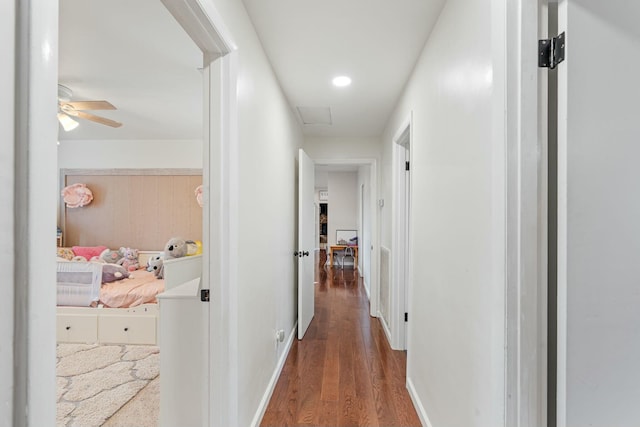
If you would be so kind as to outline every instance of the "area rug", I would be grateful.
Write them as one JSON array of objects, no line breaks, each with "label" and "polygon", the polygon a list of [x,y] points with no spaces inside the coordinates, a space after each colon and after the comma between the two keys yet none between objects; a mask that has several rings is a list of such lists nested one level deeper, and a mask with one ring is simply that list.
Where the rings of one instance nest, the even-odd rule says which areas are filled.
[{"label": "area rug", "polygon": [[[98,427],[103,425],[138,394],[153,380],[159,377],[159,349],[155,346],[104,345],[68,344],[57,344],[57,427]],[[129,419],[130,427],[148,425],[144,422]],[[154,400],[157,396],[149,397],[147,392],[144,401]],[[149,389],[157,392],[157,380]],[[141,416],[145,416],[144,411],[136,411],[142,412]],[[146,417],[154,415],[146,413]]]}]

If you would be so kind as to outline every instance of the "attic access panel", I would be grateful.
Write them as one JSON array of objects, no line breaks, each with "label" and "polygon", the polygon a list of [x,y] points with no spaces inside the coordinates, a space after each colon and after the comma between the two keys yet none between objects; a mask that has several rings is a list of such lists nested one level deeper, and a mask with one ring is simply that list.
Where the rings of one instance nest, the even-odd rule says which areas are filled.
[{"label": "attic access panel", "polygon": [[306,125],[332,125],[332,118],[331,111],[329,107],[302,107],[298,106],[297,109],[303,124]]}]

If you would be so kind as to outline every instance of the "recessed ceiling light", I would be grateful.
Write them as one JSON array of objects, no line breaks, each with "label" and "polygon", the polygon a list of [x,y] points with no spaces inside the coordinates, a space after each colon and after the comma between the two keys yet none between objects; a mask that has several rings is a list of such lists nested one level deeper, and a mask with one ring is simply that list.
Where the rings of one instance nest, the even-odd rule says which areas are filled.
[{"label": "recessed ceiling light", "polygon": [[345,87],[350,85],[352,81],[350,77],[346,76],[337,76],[339,77],[335,77],[332,81],[333,85],[337,87]]}]

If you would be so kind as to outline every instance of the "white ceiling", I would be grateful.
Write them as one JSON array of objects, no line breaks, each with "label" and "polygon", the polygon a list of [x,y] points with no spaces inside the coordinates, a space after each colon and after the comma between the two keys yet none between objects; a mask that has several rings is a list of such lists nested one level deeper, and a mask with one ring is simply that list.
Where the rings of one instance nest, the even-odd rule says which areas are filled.
[{"label": "white ceiling", "polygon": [[[298,107],[331,108],[332,125],[305,125],[304,131],[306,135],[327,136],[377,136],[381,134],[443,5],[445,0],[243,0],[282,87],[294,111]],[[331,83],[333,77],[344,74],[352,77],[353,83],[349,88],[334,88]]]},{"label": "white ceiling", "polygon": [[110,140],[115,139],[200,139],[202,134],[202,76],[198,68],[202,66],[202,53],[158,0],[60,0],[59,35],[59,82],[74,90],[73,100],[105,99],[117,107],[118,111],[94,111],[93,113],[124,123],[121,128],[113,128],[80,119],[81,125],[71,132],[65,132],[59,127],[59,140],[78,139]]},{"label": "white ceiling", "polygon": [[[333,125],[303,125],[305,134],[320,136],[376,136],[381,133],[445,0],[243,0],[277,76],[294,112],[300,107],[330,108]],[[122,122],[123,126],[116,129],[82,120],[81,126],[70,132],[60,131],[59,140],[76,139],[198,139],[201,135],[201,73],[196,69],[201,66],[202,54],[158,0],[60,0],[59,81],[74,90],[74,100],[105,99],[118,107],[117,111],[95,111],[99,115]],[[330,79],[339,74],[350,75],[354,82],[349,88],[333,88]]]}]

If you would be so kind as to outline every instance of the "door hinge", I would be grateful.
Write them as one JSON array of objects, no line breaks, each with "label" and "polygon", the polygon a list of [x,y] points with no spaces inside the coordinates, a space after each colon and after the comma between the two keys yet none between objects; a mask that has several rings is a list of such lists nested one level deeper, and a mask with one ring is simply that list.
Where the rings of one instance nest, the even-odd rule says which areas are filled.
[{"label": "door hinge", "polygon": [[408,161],[406,161],[405,168],[406,171],[409,171],[410,169],[410,162]]},{"label": "door hinge", "polygon": [[210,300],[210,290],[208,289],[201,289],[200,296],[201,301],[204,302],[209,302]]},{"label": "door hinge", "polygon": [[565,57],[565,31],[556,37],[549,39],[543,39],[538,41],[538,66],[542,68],[548,68],[553,69],[560,63],[564,61]]},{"label": "door hinge", "polygon": [[408,322],[408,314],[406,311],[404,314],[404,321],[407,322]]}]

